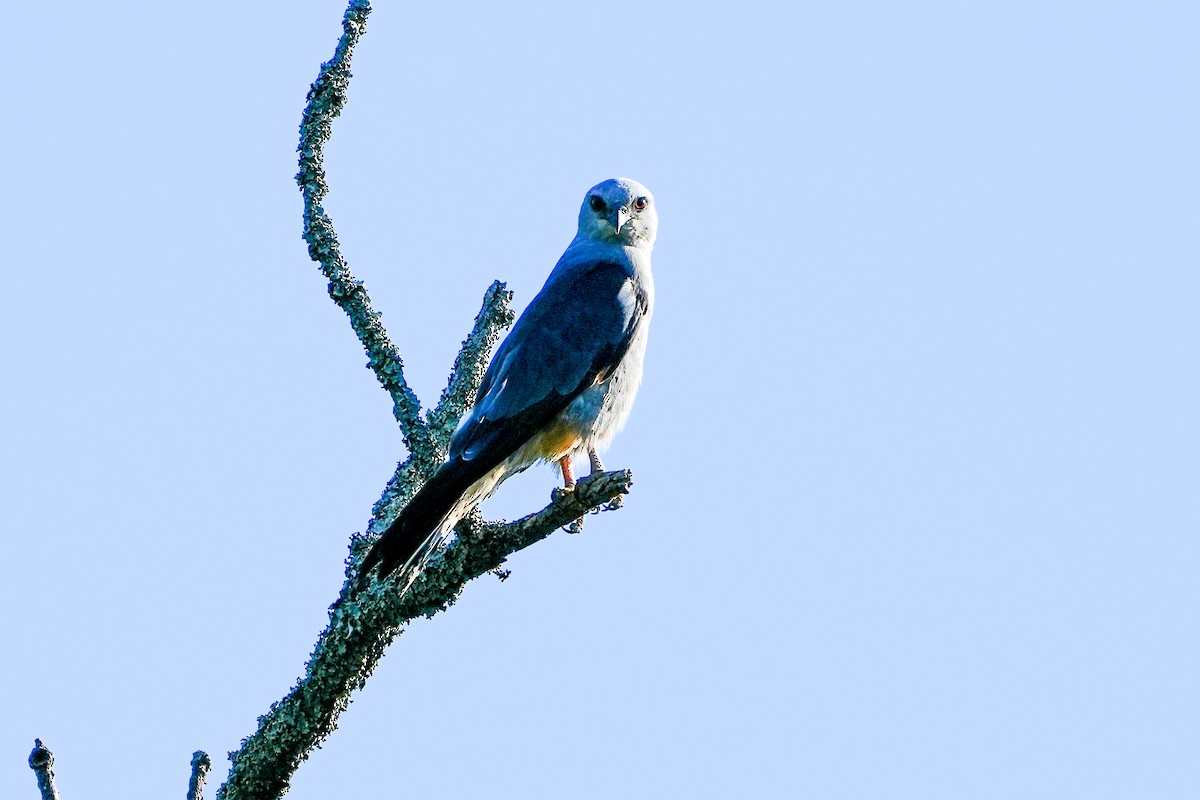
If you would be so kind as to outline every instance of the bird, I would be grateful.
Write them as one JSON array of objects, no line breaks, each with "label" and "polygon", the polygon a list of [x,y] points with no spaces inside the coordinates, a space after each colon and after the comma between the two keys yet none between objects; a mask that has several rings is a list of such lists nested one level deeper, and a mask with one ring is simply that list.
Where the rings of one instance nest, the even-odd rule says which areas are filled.
[{"label": "bird", "polygon": [[653,195],[644,185],[628,178],[611,178],[589,189],[579,209],[577,232],[537,295],[533,298],[493,356],[478,389],[472,408],[464,415],[450,441],[447,458],[370,547],[359,568],[360,581],[376,569],[381,580],[398,570],[414,572],[473,507],[489,497],[504,480],[542,461],[559,469],[566,492],[574,489],[573,459],[587,453],[592,473],[604,470],[599,454],[626,423],[640,384],[654,299],[651,257],[659,220]]}]

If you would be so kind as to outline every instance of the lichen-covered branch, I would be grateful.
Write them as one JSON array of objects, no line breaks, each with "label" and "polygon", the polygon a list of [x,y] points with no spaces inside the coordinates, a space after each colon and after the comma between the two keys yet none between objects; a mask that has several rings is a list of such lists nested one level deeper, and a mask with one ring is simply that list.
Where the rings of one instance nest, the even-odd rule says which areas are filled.
[{"label": "lichen-covered branch", "polygon": [[332,225],[320,204],[327,191],[322,165],[322,149],[330,134],[332,121],[345,103],[349,59],[371,7],[365,0],[352,0],[343,22],[343,32],[333,59],[324,65],[310,92],[302,128],[299,182],[305,196],[305,235],[311,255],[329,279],[329,295],[349,316],[381,384],[389,391],[409,451],[374,507],[367,535],[352,536],[344,586],[298,682],[258,720],[258,728],[230,757],[232,770],[217,794],[218,800],[276,800],[287,790],[293,774],[310,752],[332,733],[353,692],[369,678],[389,644],[412,619],[431,616],[453,604],[467,582],[502,565],[508,556],[542,539],[587,513],[615,503],[632,485],[628,471],[599,473],[579,481],[573,491],[558,493],[548,508],[512,523],[484,522],[477,510],[459,523],[454,540],[433,556],[406,590],[401,585],[407,574],[360,584],[356,570],[375,532],[387,524],[445,459],[449,441],[461,414],[471,406],[500,331],[512,324],[511,293],[498,281],[488,289],[478,316],[454,363],[450,379],[436,407],[422,420],[419,402],[405,382],[401,357],[389,340],[360,282],[354,279],[341,256]]},{"label": "lichen-covered branch", "polygon": [[362,282],[354,278],[342,255],[332,223],[321,204],[328,191],[323,165],[323,149],[332,132],[332,124],[346,102],[346,91],[351,75],[349,67],[354,47],[363,32],[371,8],[368,0],[351,0],[343,20],[343,32],[332,59],[321,66],[318,77],[310,89],[301,125],[299,171],[296,178],[304,197],[303,231],[310,257],[319,263],[322,272],[329,280],[328,291],[335,303],[345,311],[369,358],[368,365],[392,398],[394,413],[409,451],[424,453],[432,447],[430,432],[421,418],[419,401],[407,384],[400,355],[388,336]]},{"label": "lichen-covered branch", "polygon": [[563,493],[544,510],[512,523],[460,524],[459,536],[429,563],[408,592],[397,592],[396,578],[374,583],[359,594],[353,574],[348,578],[339,599],[330,610],[330,623],[320,637],[306,667],[306,674],[259,722],[259,729],[244,741],[240,750],[230,755],[233,764],[228,780],[218,793],[218,800],[275,800],[287,790],[292,775],[311,750],[334,731],[339,714],[347,708],[352,692],[365,684],[386,649],[410,619],[432,616],[453,603],[467,582],[500,566],[508,556],[541,540],[569,522],[627,493],[633,480],[628,470],[596,474],[578,482],[573,492]]},{"label": "lichen-covered branch", "polygon": [[632,473],[628,469],[595,474],[579,480],[573,491],[559,494],[551,504],[542,510],[513,522],[476,522],[469,518],[457,528],[458,536],[440,555],[431,560],[409,590],[401,596],[382,587],[386,596],[396,598],[396,614],[402,621],[431,616],[452,604],[467,582],[501,566],[509,556],[538,542],[586,514],[597,511],[627,494],[632,485]]},{"label": "lichen-covered branch", "polygon": [[495,281],[486,291],[481,310],[477,316],[472,330],[463,344],[455,361],[451,375],[437,405],[427,416],[429,428],[440,451],[445,450],[461,416],[474,402],[476,392],[488,364],[490,353],[500,337],[501,332],[513,324],[514,316],[510,307],[512,295],[503,282]]},{"label": "lichen-covered branch", "polygon": [[35,739],[35,746],[29,757],[29,766],[35,773],[42,800],[58,800],[59,796],[55,783],[53,768],[54,758],[52,752],[44,746],[40,739]]},{"label": "lichen-covered branch", "polygon": [[494,281],[485,294],[481,309],[455,360],[451,376],[436,408],[427,415],[433,448],[423,456],[413,456],[400,463],[381,496],[372,509],[371,531],[378,532],[392,519],[445,457],[450,438],[460,417],[473,403],[476,391],[486,369],[492,349],[503,331],[513,323],[513,315],[510,308],[512,294],[501,281]]},{"label": "lichen-covered branch", "polygon": [[195,751],[190,764],[191,770],[187,795],[187,800],[203,800],[203,791],[207,776],[211,766],[211,758],[203,751]]}]

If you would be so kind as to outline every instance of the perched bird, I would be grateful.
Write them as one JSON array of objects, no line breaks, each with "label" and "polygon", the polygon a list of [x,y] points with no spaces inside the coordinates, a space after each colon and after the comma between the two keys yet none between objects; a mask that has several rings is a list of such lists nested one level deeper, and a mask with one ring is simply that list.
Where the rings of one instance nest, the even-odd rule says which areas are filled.
[{"label": "perched bird", "polygon": [[377,565],[380,578],[420,562],[476,504],[490,496],[503,480],[542,460],[559,466],[566,489],[574,488],[572,458],[587,452],[592,472],[603,469],[598,455],[627,420],[640,382],[654,295],[650,258],[657,231],[657,215],[652,194],[636,181],[616,177],[589,189],[580,209],[577,233],[536,297],[531,301],[493,357],[481,383],[473,408],[464,416],[450,442],[449,457],[393,521],[364,558],[359,574],[364,577]]}]

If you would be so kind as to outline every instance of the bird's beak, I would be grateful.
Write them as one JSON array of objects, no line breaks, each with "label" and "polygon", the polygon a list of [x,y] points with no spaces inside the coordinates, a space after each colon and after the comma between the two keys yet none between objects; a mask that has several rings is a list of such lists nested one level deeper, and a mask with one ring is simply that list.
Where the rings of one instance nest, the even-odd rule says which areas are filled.
[{"label": "bird's beak", "polygon": [[622,206],[614,213],[612,223],[616,232],[619,234],[623,226],[630,216],[630,210],[626,207]]}]

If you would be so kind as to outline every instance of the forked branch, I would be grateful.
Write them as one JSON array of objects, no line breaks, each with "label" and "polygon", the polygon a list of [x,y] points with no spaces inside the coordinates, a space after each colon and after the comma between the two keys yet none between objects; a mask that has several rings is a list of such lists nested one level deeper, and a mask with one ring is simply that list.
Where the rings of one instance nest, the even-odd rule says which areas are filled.
[{"label": "forked branch", "polygon": [[217,796],[219,800],[275,800],[287,790],[292,775],[311,750],[332,733],[354,690],[364,684],[389,645],[411,619],[431,616],[453,604],[467,582],[501,566],[510,555],[533,544],[585,514],[612,504],[629,491],[633,478],[628,471],[602,472],[580,481],[572,492],[560,493],[546,509],[511,523],[482,521],[477,513],[462,520],[451,543],[433,557],[407,592],[398,591],[394,581],[373,582],[357,590],[356,568],[376,531],[383,528],[443,460],[457,420],[473,402],[491,352],[502,331],[512,324],[511,293],[498,281],[488,289],[478,316],[458,355],[449,380],[437,406],[422,420],[419,402],[405,381],[401,356],[388,337],[361,281],[354,279],[340,253],[334,229],[320,202],[328,190],[322,166],[323,146],[330,136],[332,122],[346,102],[350,58],[371,9],[366,0],[352,0],[343,21],[343,33],[332,59],[323,65],[309,95],[301,130],[299,183],[304,194],[304,234],[311,255],[329,280],[329,295],[347,314],[381,385],[390,393],[409,455],[399,466],[373,509],[367,535],[352,536],[345,583],[299,681],[259,722],[258,728],[230,757],[233,768]]}]

